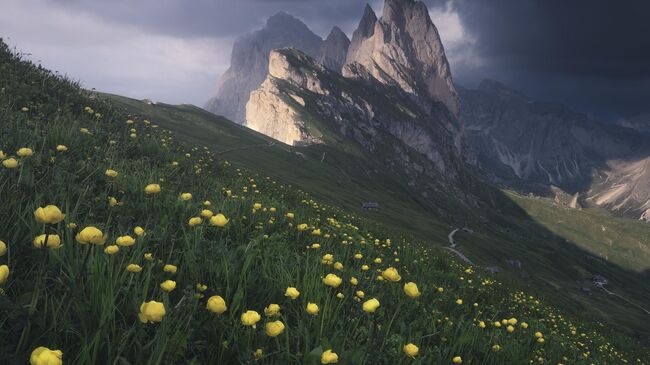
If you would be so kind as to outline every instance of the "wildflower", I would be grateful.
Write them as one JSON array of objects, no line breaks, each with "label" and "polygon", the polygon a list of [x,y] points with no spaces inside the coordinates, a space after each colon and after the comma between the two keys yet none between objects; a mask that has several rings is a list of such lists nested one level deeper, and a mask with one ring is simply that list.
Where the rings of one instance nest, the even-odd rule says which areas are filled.
[{"label": "wildflower", "polygon": [[508,325],[506,328],[507,332],[510,333],[514,332],[515,329],[514,328],[512,325]]},{"label": "wildflower", "polygon": [[266,323],[265,328],[265,333],[270,337],[276,337],[281,334],[284,330],[285,326],[280,320]]},{"label": "wildflower", "polygon": [[300,294],[300,292],[294,287],[288,287],[285,292],[285,296],[287,296],[294,300],[298,298]]},{"label": "wildflower", "polygon": [[416,284],[417,283],[410,282],[405,284],[403,289],[406,295],[411,298],[416,298],[420,296],[421,294]]},{"label": "wildflower", "polygon": [[365,265],[362,265],[361,269],[362,271],[366,271],[369,270],[369,266],[364,264]]},{"label": "wildflower", "polygon": [[109,197],[108,199],[109,203],[109,206],[114,207],[117,205],[118,205],[118,203],[117,199],[113,197]]},{"label": "wildflower", "polygon": [[171,274],[175,274],[177,271],[177,266],[169,264],[165,264],[163,268],[163,271]]},{"label": "wildflower", "polygon": [[369,313],[374,313],[380,306],[380,302],[375,298],[373,298],[363,303],[362,307],[364,312]]},{"label": "wildflower", "polygon": [[254,203],[253,208],[254,210],[258,210],[262,208],[262,204],[260,203]]},{"label": "wildflower", "polygon": [[501,323],[497,321],[496,322],[495,320],[494,325],[496,328],[500,328],[501,327]]},{"label": "wildflower", "polygon": [[79,129],[80,133],[86,134],[90,134],[89,130],[87,128],[83,128],[83,127]]},{"label": "wildflower", "polygon": [[326,277],[322,280],[325,285],[335,288],[341,285],[342,281],[342,279],[336,275],[331,273],[326,275]]},{"label": "wildflower", "polygon": [[517,324],[518,322],[516,318],[509,318],[507,322],[508,324],[513,326]]},{"label": "wildflower", "polygon": [[337,270],[343,270],[344,267],[342,263],[338,262],[337,261],[334,265],[334,268]]},{"label": "wildflower", "polygon": [[338,363],[338,355],[335,353],[330,349],[327,350],[322,353],[321,358],[321,364],[329,364]]},{"label": "wildflower", "polygon": [[286,217],[289,219],[293,219],[294,217],[294,213],[290,212],[288,212],[287,214],[286,212]]},{"label": "wildflower", "polygon": [[193,227],[201,224],[202,223],[202,219],[199,217],[193,217],[189,219],[188,223],[190,227]]},{"label": "wildflower", "polygon": [[253,354],[255,359],[258,360],[262,358],[263,354],[263,350],[260,348],[257,348]]},{"label": "wildflower", "polygon": [[176,282],[171,280],[166,280],[160,284],[160,288],[166,292],[170,292],[174,290],[176,287]]},{"label": "wildflower", "polygon": [[23,147],[24,148],[21,148],[16,152],[17,156],[22,157],[29,157],[33,155],[33,153],[32,149]]},{"label": "wildflower", "polygon": [[145,193],[150,195],[159,193],[161,190],[161,188],[159,184],[149,184],[144,188]]},{"label": "wildflower", "polygon": [[7,246],[5,242],[1,240],[0,241],[0,257],[5,255],[7,251]]},{"label": "wildflower", "polygon": [[67,146],[63,145],[57,145],[56,148],[57,151],[60,152],[64,152],[68,150]]},{"label": "wildflower", "polygon": [[56,234],[52,234],[46,235],[45,233],[34,238],[33,245],[38,248],[42,248],[45,247],[53,249],[57,249],[62,247],[61,242],[60,236]]},{"label": "wildflower", "polygon": [[105,253],[109,255],[112,255],[118,252],[119,250],[119,246],[115,245],[108,245],[104,250]]},{"label": "wildflower", "polygon": [[492,350],[493,352],[497,352],[501,350],[501,349],[500,345],[496,344],[492,346]]},{"label": "wildflower", "polygon": [[0,265],[0,285],[4,284],[7,280],[10,272],[9,267],[6,265]]},{"label": "wildflower", "polygon": [[186,201],[188,201],[192,199],[192,194],[190,193],[182,193],[180,196],[181,200]]},{"label": "wildflower", "polygon": [[318,243],[313,243],[310,247],[313,249],[320,249],[321,247],[322,246]]},{"label": "wildflower", "polygon": [[319,312],[319,308],[317,304],[309,302],[306,307],[307,314],[308,313],[312,315],[317,315]]},{"label": "wildflower", "polygon": [[75,223],[69,223],[67,226],[68,228],[72,230],[77,228],[77,224]]},{"label": "wildflower", "polygon": [[108,237],[102,233],[102,231],[95,227],[89,226],[80,231],[75,237],[77,241],[82,244],[92,244],[103,245]]},{"label": "wildflower", "polygon": [[363,257],[364,256],[360,253],[356,253],[354,256],[355,259],[362,259]]},{"label": "wildflower", "polygon": [[144,235],[145,231],[142,227],[138,226],[137,225],[134,229],[134,234],[139,237]]},{"label": "wildflower", "polygon": [[365,297],[365,293],[362,291],[356,291],[355,294],[358,298],[363,299]]},{"label": "wildflower", "polygon": [[297,225],[298,232],[299,231],[305,231],[308,227],[308,225],[304,223]]},{"label": "wildflower", "polygon": [[267,317],[271,317],[276,316],[280,313],[280,306],[277,304],[271,304],[267,307],[265,307],[264,312]]},{"label": "wildflower", "polygon": [[387,280],[394,282],[397,282],[401,280],[401,277],[396,269],[392,267],[389,267],[389,268],[383,271],[382,273],[382,277]]},{"label": "wildflower", "polygon": [[454,302],[458,305],[462,305],[463,303],[462,299],[458,298],[460,299],[458,299]]},{"label": "wildflower", "polygon": [[126,246],[124,247],[133,246],[135,243],[135,239],[128,235],[124,236],[121,236],[116,239],[116,244],[119,246]]},{"label": "wildflower", "polygon": [[214,214],[211,210],[207,209],[205,209],[201,211],[200,216],[207,219],[211,218]]},{"label": "wildflower", "polygon": [[480,321],[479,323],[479,327],[481,328],[485,328],[486,326],[485,322],[484,321]]},{"label": "wildflower", "polygon": [[528,328],[528,324],[526,322],[522,322],[520,325],[523,329],[527,329]]},{"label": "wildflower", "polygon": [[357,285],[358,283],[358,279],[355,277],[351,277],[350,281],[351,285]]},{"label": "wildflower", "polygon": [[227,306],[224,299],[220,296],[218,295],[214,295],[209,298],[206,305],[206,308],[210,311],[214,313],[220,314],[224,313],[227,309]]},{"label": "wildflower", "polygon": [[44,224],[56,224],[64,220],[65,216],[57,206],[53,205],[48,205],[45,207],[41,207],[37,208],[34,212],[34,216],[37,222]]},{"label": "wildflower", "polygon": [[380,258],[375,258],[374,263],[379,264],[383,263],[382,262],[382,259]]},{"label": "wildflower", "polygon": [[18,162],[16,159],[12,158],[8,158],[8,159],[2,161],[2,165],[6,168],[9,169],[13,169],[17,167],[18,166]]},{"label": "wildflower", "polygon": [[46,347],[40,346],[33,350],[30,356],[30,365],[63,365],[62,358],[63,354],[61,350],[52,350]]},{"label": "wildflower", "polygon": [[457,356],[452,359],[453,364],[454,363],[457,364],[461,364],[462,362],[462,358],[459,356]]},{"label": "wildflower", "polygon": [[321,233],[320,229],[315,229],[312,231],[312,235],[319,236],[321,235]]},{"label": "wildflower", "polygon": [[197,290],[198,290],[202,292],[208,289],[207,285],[199,283],[197,283],[196,286]]},{"label": "wildflower", "polygon": [[129,264],[127,267],[127,271],[134,273],[138,273],[142,271],[142,267],[140,265],[136,264]]},{"label": "wildflower", "polygon": [[336,296],[338,299],[342,299],[344,298],[344,294],[340,292],[338,292]]},{"label": "wildflower", "polygon": [[419,351],[419,348],[415,345],[411,343],[409,343],[403,347],[403,352],[409,357],[414,358],[418,355]]},{"label": "wildflower", "polygon": [[142,303],[140,308],[139,319],[142,323],[146,323],[161,322],[166,313],[165,308],[163,303],[155,301],[148,301],[150,302]]},{"label": "wildflower", "polygon": [[210,218],[210,223],[212,226],[223,227],[227,224],[228,224],[229,220],[222,214],[220,213]]},{"label": "wildflower", "polygon": [[539,338],[543,338],[543,334],[542,333],[538,331],[538,332],[535,333],[534,336],[539,339]]},{"label": "wildflower", "polygon": [[145,260],[149,261],[153,261],[153,254],[151,253],[144,253],[143,256]]},{"label": "wildflower", "polygon": [[242,314],[240,318],[243,325],[248,326],[255,328],[258,321],[260,321],[261,317],[256,311],[250,310],[248,310]]},{"label": "wildflower", "polygon": [[111,169],[107,169],[105,172],[105,175],[109,177],[113,178],[117,177],[119,173],[116,171]]},{"label": "wildflower", "polygon": [[23,112],[28,112],[29,110],[30,109],[26,107],[22,107],[21,110]]}]

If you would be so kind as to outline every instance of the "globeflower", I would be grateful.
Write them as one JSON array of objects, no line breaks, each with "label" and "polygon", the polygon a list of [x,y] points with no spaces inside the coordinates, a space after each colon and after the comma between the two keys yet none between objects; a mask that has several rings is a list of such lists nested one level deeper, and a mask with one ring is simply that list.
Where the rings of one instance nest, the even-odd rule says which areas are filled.
[{"label": "globeflower", "polygon": [[462,358],[459,356],[457,356],[452,359],[453,364],[454,363],[457,364],[461,364],[462,362]]},{"label": "globeflower", "polygon": [[129,264],[127,267],[127,271],[134,273],[138,273],[142,271],[142,267],[140,265],[134,264]]},{"label": "globeflower", "polygon": [[169,264],[165,264],[163,268],[163,271],[171,274],[175,274],[177,271],[177,266]]},{"label": "globeflower", "polygon": [[6,265],[0,265],[0,285],[4,284],[7,280],[10,273],[9,267]]},{"label": "globeflower", "polygon": [[319,312],[319,308],[317,304],[309,302],[306,307],[307,314],[308,313],[312,315],[317,315]]},{"label": "globeflower", "polygon": [[287,296],[291,298],[293,300],[297,299],[299,297],[300,293],[295,287],[288,287],[285,292],[285,296]]},{"label": "globeflower", "polygon": [[113,178],[118,176],[118,172],[114,170],[110,169],[108,169],[105,171],[105,175],[109,177]]},{"label": "globeflower", "polygon": [[242,314],[240,318],[243,325],[248,326],[255,328],[258,321],[260,321],[261,317],[256,311],[250,310],[248,310]]},{"label": "globeflower", "polygon": [[271,317],[276,316],[280,313],[280,306],[277,304],[271,304],[267,307],[265,307],[264,312],[267,317]]},{"label": "globeflower", "polygon": [[214,214],[211,210],[207,209],[205,209],[201,211],[200,216],[207,219],[211,218]]},{"label": "globeflower", "polygon": [[201,224],[202,223],[202,219],[199,217],[193,217],[189,219],[188,223],[190,227],[193,227]]},{"label": "globeflower", "polygon": [[18,166],[18,162],[16,159],[12,158],[8,158],[8,159],[2,161],[2,165],[6,168],[9,169],[13,169],[17,167]]},{"label": "globeflower", "polygon": [[417,283],[410,282],[405,284],[403,289],[406,295],[411,298],[418,298],[421,294],[416,284]]},{"label": "globeflower", "polygon": [[7,250],[7,246],[5,242],[1,240],[0,241],[0,257],[4,256],[6,254]]},{"label": "globeflower", "polygon": [[148,301],[150,302],[142,303],[140,308],[139,319],[142,323],[148,323],[161,322],[166,313],[165,308],[163,303],[155,301]]},{"label": "globeflower", "polygon": [[224,313],[227,309],[227,306],[224,299],[220,296],[218,295],[214,295],[209,298],[206,305],[206,308],[210,311],[214,313],[220,314]]},{"label": "globeflower", "polygon": [[37,208],[34,212],[34,216],[37,222],[44,224],[56,224],[64,220],[65,216],[57,206],[53,205],[48,205],[45,207],[41,207]]},{"label": "globeflower", "polygon": [[289,212],[287,214],[286,212],[286,217],[289,219],[293,219],[295,215],[293,214],[295,213]]},{"label": "globeflower", "polygon": [[414,358],[418,355],[419,351],[419,348],[415,345],[411,343],[409,343],[403,347],[403,352],[409,357]]},{"label": "globeflower", "polygon": [[382,277],[387,280],[394,282],[397,282],[401,280],[401,277],[396,269],[392,267],[389,267],[389,268],[383,271],[382,273]]},{"label": "globeflower", "polygon": [[82,244],[92,244],[103,245],[108,237],[102,233],[102,231],[95,227],[89,226],[80,231],[75,237],[78,242]]},{"label": "globeflower", "polygon": [[142,227],[138,226],[137,225],[134,229],[134,234],[137,236],[143,236],[145,232],[145,231]]},{"label": "globeflower", "polygon": [[312,231],[312,235],[319,236],[321,235],[321,230],[319,229],[315,229]]},{"label": "globeflower", "polygon": [[67,146],[63,145],[57,145],[56,148],[57,151],[60,152],[64,152],[68,150]]},{"label": "globeflower", "polygon": [[159,184],[150,184],[146,186],[144,190],[146,194],[150,195],[159,193],[161,190],[161,188]]},{"label": "globeflower", "polygon": [[308,225],[304,223],[297,225],[298,232],[299,231],[305,231],[308,227]]},{"label": "globeflower", "polygon": [[281,334],[284,330],[285,326],[280,320],[266,323],[265,328],[265,333],[270,337],[276,337]]},{"label": "globeflower", "polygon": [[126,246],[124,247],[133,246],[135,243],[135,239],[128,235],[124,236],[121,236],[116,239],[116,244],[119,246]]},{"label": "globeflower", "polygon": [[327,349],[329,350],[324,351],[321,357],[321,364],[329,364],[338,363],[338,355],[335,353],[330,349]]},{"label": "globeflower", "polygon": [[174,290],[176,287],[176,282],[171,280],[166,280],[160,284],[160,288],[166,292],[170,292]]},{"label": "globeflower", "polygon": [[112,255],[118,252],[119,250],[119,246],[115,245],[108,245],[104,250],[105,253],[109,255]]},{"label": "globeflower", "polygon": [[190,193],[182,193],[180,196],[181,200],[186,201],[188,201],[192,199],[192,194]]},{"label": "globeflower", "polygon": [[29,157],[33,155],[33,153],[32,149],[24,147],[22,148],[21,148],[16,152],[17,156],[22,157]]},{"label": "globeflower", "polygon": [[52,350],[46,347],[41,346],[33,350],[30,356],[30,365],[63,365],[62,358],[63,354],[61,350]]},{"label": "globeflower", "polygon": [[326,277],[322,279],[323,283],[328,286],[335,288],[341,285],[342,281],[342,279],[336,275],[331,273],[326,275]]},{"label": "globeflower", "polygon": [[212,226],[223,227],[227,224],[228,224],[229,220],[222,214],[220,213],[210,218],[210,223]]},{"label": "globeflower", "polygon": [[358,279],[355,277],[351,277],[350,280],[350,284],[356,286],[358,283]]},{"label": "globeflower", "polygon": [[38,248],[42,248],[45,247],[53,249],[57,249],[62,247],[60,237],[56,234],[52,234],[46,235],[45,233],[34,238],[33,245]]},{"label": "globeflower", "polygon": [[375,298],[373,298],[363,303],[362,307],[364,312],[369,313],[374,313],[380,306],[380,302]]}]

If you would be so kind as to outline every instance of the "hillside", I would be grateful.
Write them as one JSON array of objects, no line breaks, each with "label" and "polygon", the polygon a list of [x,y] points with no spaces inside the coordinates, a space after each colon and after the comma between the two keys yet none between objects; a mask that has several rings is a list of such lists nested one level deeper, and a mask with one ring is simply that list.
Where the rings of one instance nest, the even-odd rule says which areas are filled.
[{"label": "hillside", "polygon": [[[371,159],[357,151],[322,151],[319,146],[301,149],[269,144],[269,139],[193,107],[153,105],[115,97],[110,103],[51,73],[19,59],[3,44],[0,53],[0,120],[1,149],[0,192],[3,204],[0,213],[0,277],[2,318],[0,322],[0,362],[43,364],[134,363],[270,363],[355,363],[359,364],[436,363],[529,363],[647,363],[647,351],[633,340],[608,326],[593,323],[563,307],[518,290],[518,286],[484,274],[480,267],[466,266],[433,244],[437,237],[413,229],[420,226],[444,236],[448,223],[435,215],[457,217],[466,212],[443,211],[419,216],[415,197],[394,178],[379,172],[361,179],[362,166]],[[377,197],[386,185],[396,193],[371,221],[337,206],[357,209],[366,185]],[[481,228],[466,249],[495,240],[499,236]],[[349,175],[347,182],[334,189],[331,176]],[[540,230],[529,221],[528,234]],[[329,165],[329,153],[341,159]],[[288,184],[304,183],[302,190]],[[495,251],[496,246],[480,248]]]}]

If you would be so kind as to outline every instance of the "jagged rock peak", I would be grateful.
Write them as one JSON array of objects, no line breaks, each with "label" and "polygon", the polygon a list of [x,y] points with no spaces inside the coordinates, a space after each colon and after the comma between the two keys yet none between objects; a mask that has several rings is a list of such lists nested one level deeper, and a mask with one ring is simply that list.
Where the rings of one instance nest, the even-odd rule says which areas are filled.
[{"label": "jagged rock peak", "polygon": [[345,63],[350,41],[347,36],[339,27],[335,26],[321,46],[318,57],[318,61],[328,68],[340,73],[342,68]]},{"label": "jagged rock peak", "polygon": [[398,85],[407,92],[422,98],[442,102],[455,116],[459,113],[458,96],[453,83],[450,69],[439,34],[429,15],[426,5],[420,1],[410,0],[385,0],[383,16],[378,20],[371,9],[367,6],[363,17],[353,35],[353,39],[346,60],[347,64],[357,62],[367,69],[376,78],[383,83]]}]

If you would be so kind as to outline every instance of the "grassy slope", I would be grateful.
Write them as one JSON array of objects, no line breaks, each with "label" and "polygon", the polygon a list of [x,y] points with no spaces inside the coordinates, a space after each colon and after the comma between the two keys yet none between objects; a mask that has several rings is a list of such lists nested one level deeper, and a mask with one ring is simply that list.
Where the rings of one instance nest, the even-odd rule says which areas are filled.
[{"label": "grassy slope", "polygon": [[[644,323],[648,316],[636,307],[598,290],[588,293],[580,291],[592,275],[601,274],[611,279],[610,289],[639,304],[650,302],[650,285],[646,274],[641,272],[641,263],[650,262],[650,255],[641,243],[650,233],[650,226],[623,219],[610,219],[600,214],[599,219],[589,218],[589,211],[576,211],[553,205],[550,201],[537,200],[538,205],[522,204],[528,200],[510,192],[504,195],[514,201],[513,207],[503,203],[501,212],[468,212],[459,207],[441,214],[389,175],[377,175],[368,170],[374,167],[373,158],[319,146],[299,148],[278,144],[273,148],[256,148],[226,153],[223,157],[235,163],[297,185],[315,196],[389,226],[393,229],[430,242],[446,244],[449,231],[457,225],[467,225],[477,232],[470,236],[461,231],[456,237],[461,246],[460,250],[476,262],[486,266],[496,265],[502,268],[507,280],[518,286],[522,285],[568,308],[606,322],[622,331],[635,333],[642,338],[649,338],[650,331]],[[153,119],[163,126],[176,132],[178,138],[219,151],[245,146],[265,144],[268,138],[248,129],[192,106],[148,105],[139,101],[114,95],[105,95],[114,103],[131,113]],[[617,235],[619,244],[594,246],[595,230],[602,226],[611,227],[610,233]],[[359,212],[358,201],[380,201],[383,207],[379,213]],[[557,229],[549,224],[554,218],[572,223],[566,225],[572,232]],[[522,270],[510,268],[504,260],[520,260],[523,266]],[[328,158],[321,164],[322,152],[327,149]],[[234,139],[223,136],[237,132],[238,138]],[[609,261],[597,260],[598,256],[611,257]],[[623,246],[627,253],[622,256],[618,254]],[[296,152],[302,154],[305,158],[296,158]],[[542,217],[538,214],[540,210],[546,212]]]}]

